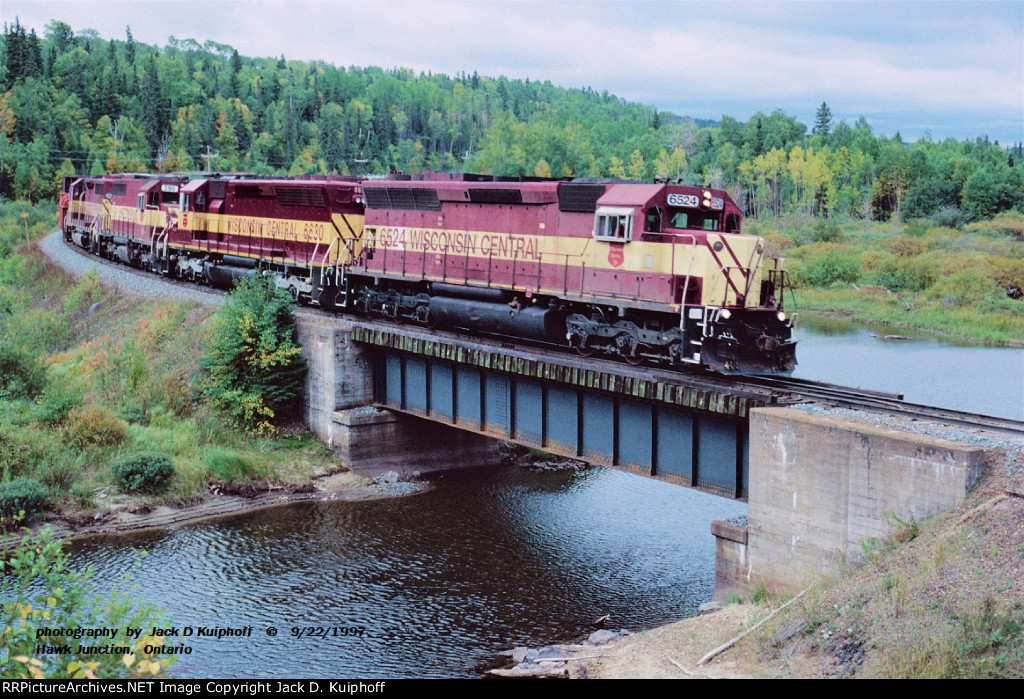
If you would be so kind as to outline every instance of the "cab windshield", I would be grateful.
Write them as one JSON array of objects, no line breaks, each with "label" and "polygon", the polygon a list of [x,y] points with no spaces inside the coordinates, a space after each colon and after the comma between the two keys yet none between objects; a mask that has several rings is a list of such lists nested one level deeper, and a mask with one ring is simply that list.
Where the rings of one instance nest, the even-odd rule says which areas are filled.
[{"label": "cab windshield", "polygon": [[672,229],[717,231],[719,227],[719,220],[720,214],[716,212],[704,212],[694,209],[668,208],[667,227]]}]

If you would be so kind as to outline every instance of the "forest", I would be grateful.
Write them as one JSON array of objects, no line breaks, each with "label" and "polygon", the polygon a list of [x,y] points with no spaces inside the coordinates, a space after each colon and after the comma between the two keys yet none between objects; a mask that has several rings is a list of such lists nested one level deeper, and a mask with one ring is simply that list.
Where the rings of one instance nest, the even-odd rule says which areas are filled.
[{"label": "forest", "polygon": [[612,177],[644,181],[659,177],[724,188],[754,217],[805,216],[877,220],[930,216],[949,226],[1024,207],[1023,145],[1002,145],[989,139],[904,142],[899,136],[875,135],[866,119],[835,123],[824,101],[811,128],[784,112],[756,113],[744,122],[725,115],[717,122],[700,122],[590,89],[566,89],[544,82],[472,75],[415,74],[406,68],[338,67],[325,62],[243,57],[229,45],[170,37],[163,48],[134,41],[129,26],[123,40],[106,40],[90,29],[75,30],[59,20],[50,21],[41,38],[16,21],[2,30],[0,54],[0,196],[35,201],[55,198],[61,177],[72,174],[206,170],[285,174],[384,174],[393,170],[415,173],[425,169],[515,176]]}]

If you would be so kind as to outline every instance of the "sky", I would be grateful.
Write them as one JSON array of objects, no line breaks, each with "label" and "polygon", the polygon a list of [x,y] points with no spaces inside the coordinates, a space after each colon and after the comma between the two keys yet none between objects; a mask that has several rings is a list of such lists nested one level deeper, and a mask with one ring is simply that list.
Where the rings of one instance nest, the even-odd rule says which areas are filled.
[{"label": "sky", "polygon": [[128,25],[136,41],[165,46],[170,36],[232,45],[241,55],[325,61],[340,66],[408,67],[418,72],[466,73],[546,81],[562,87],[589,87],[681,115],[715,120],[726,114],[744,121],[754,113],[781,109],[811,127],[819,104],[827,101],[835,122],[866,118],[876,134],[899,134],[909,142],[923,137],[967,139],[985,135],[1004,144],[1024,141],[1024,0],[834,0],[709,1],[705,0],[454,0],[449,2],[389,0],[0,0],[0,17],[8,23],[15,19],[42,36],[49,20],[60,19],[77,31],[93,28],[104,38],[124,40]]}]

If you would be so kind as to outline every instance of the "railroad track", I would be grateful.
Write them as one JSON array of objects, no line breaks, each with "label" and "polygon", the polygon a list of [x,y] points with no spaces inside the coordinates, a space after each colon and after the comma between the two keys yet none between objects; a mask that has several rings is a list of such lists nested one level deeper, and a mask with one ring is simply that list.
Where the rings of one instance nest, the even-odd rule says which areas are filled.
[{"label": "railroad track", "polygon": [[999,432],[1016,436],[1024,436],[1024,421],[994,416],[990,416],[908,402],[899,394],[843,386],[789,377],[742,377],[739,381],[753,385],[772,388],[789,393],[793,398],[842,407],[932,421],[958,426]]},{"label": "railroad track", "polygon": [[[382,320],[351,318],[350,322],[362,325],[378,324],[412,333],[470,343],[503,351],[522,351],[527,344],[531,353],[540,353],[585,366],[606,365],[617,372],[635,375],[674,385],[699,383],[705,386],[735,389],[741,385],[750,396],[758,398],[770,405],[787,405],[808,402],[926,420],[1024,437],[1024,421],[977,414],[904,401],[902,394],[866,389],[791,377],[725,376],[708,372],[680,372],[661,367],[635,366],[608,359],[579,357],[549,343],[519,341],[511,344],[507,339],[479,336],[468,337],[459,333],[430,329]],[[193,291],[223,298],[227,292],[214,288],[151,273],[95,256],[73,245],[62,242],[63,247],[104,266],[151,281],[155,280]],[[308,317],[337,316],[312,307],[300,307],[297,314]]]}]

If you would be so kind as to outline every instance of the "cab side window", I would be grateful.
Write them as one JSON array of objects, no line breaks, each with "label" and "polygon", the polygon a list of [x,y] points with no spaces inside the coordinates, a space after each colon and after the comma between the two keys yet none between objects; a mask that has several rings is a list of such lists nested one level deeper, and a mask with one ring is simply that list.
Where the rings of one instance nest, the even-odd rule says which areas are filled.
[{"label": "cab side window", "polygon": [[660,208],[656,206],[653,206],[647,210],[645,220],[645,231],[656,233],[660,233],[662,229],[662,212]]},{"label": "cab side window", "polygon": [[599,241],[612,242],[630,242],[633,237],[633,209],[617,209],[609,208],[598,210],[595,217],[594,238]]}]

